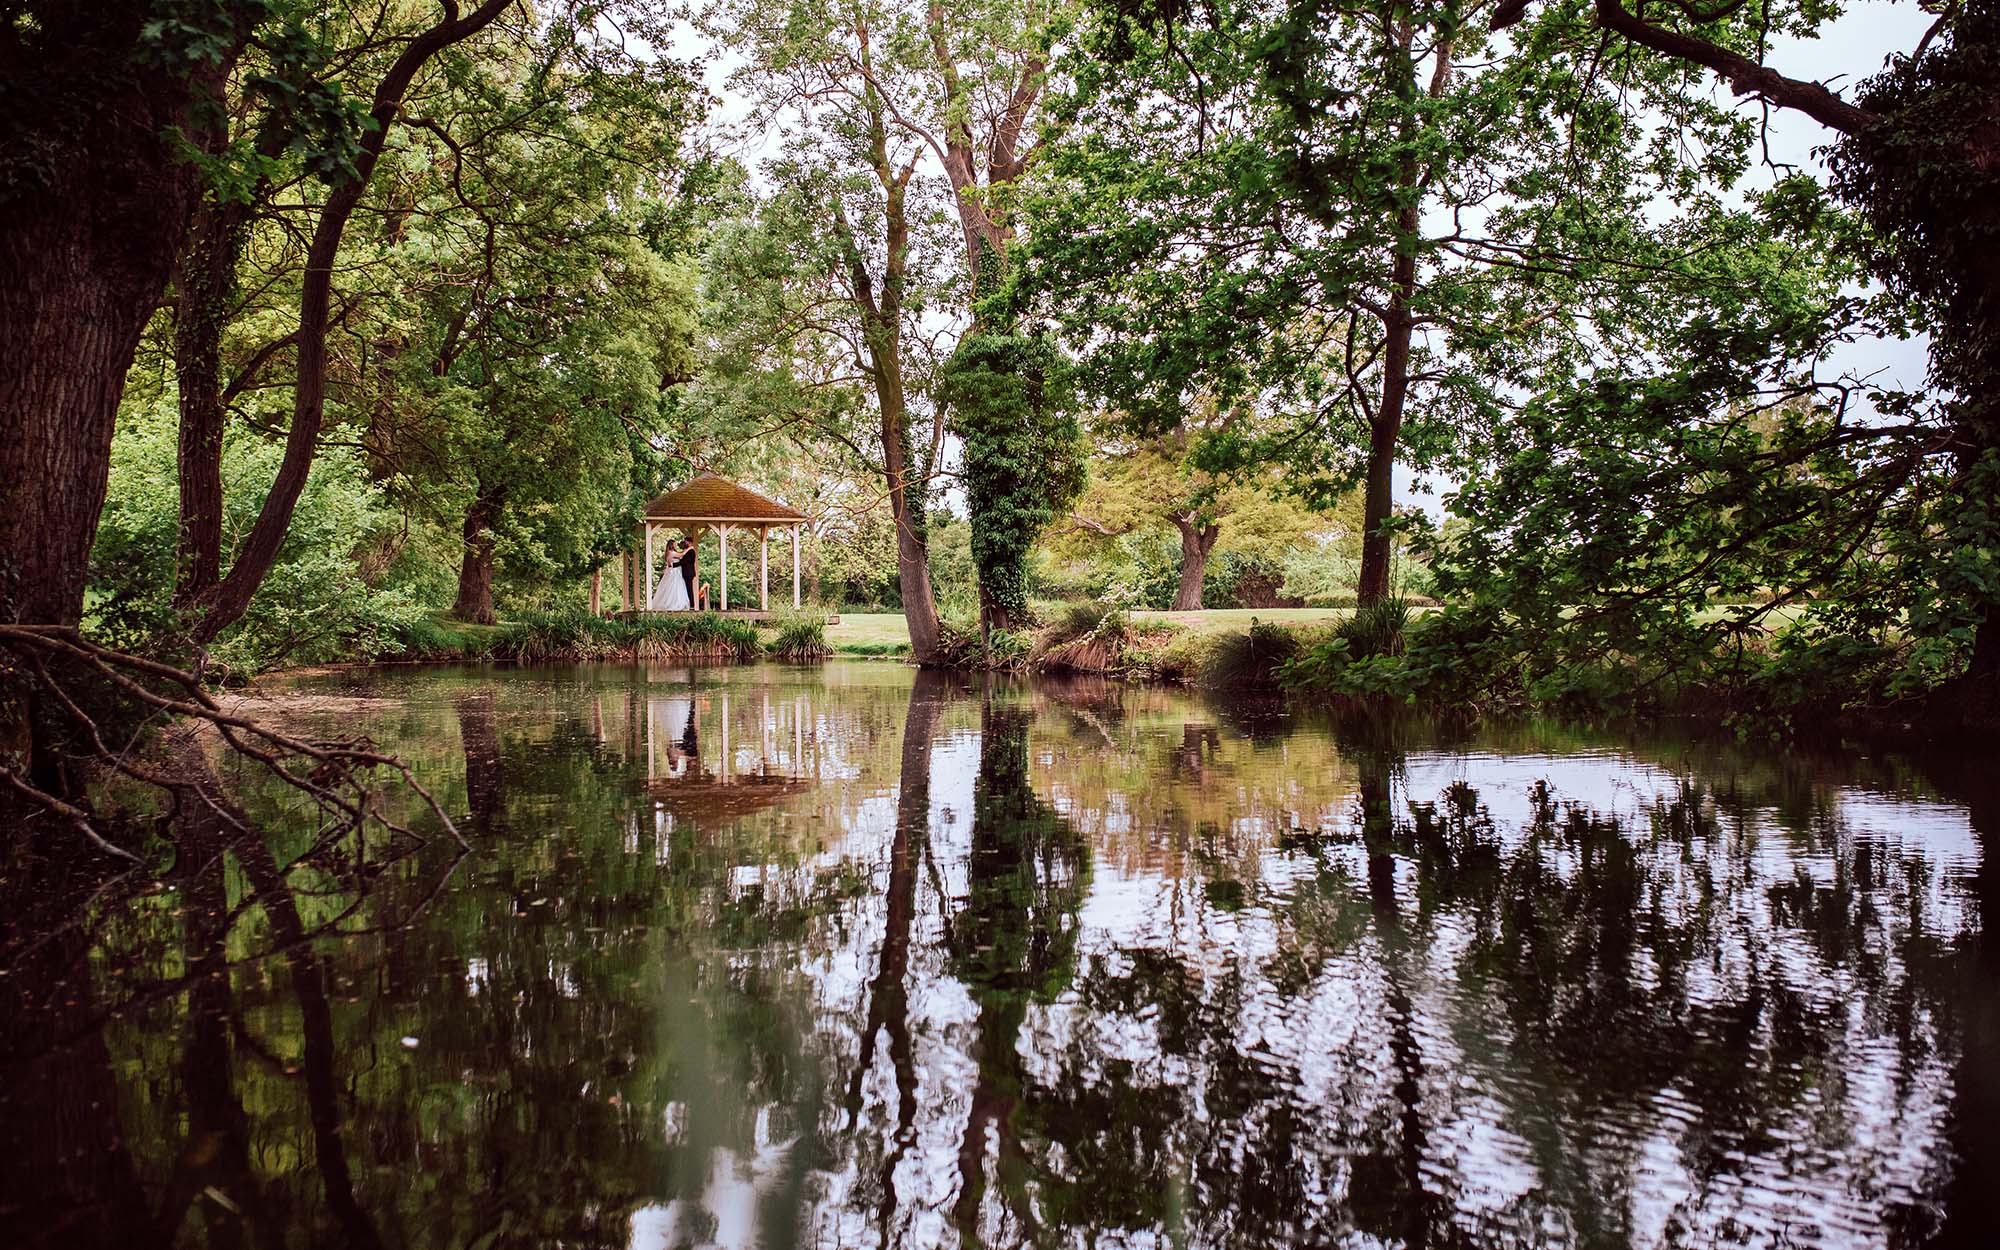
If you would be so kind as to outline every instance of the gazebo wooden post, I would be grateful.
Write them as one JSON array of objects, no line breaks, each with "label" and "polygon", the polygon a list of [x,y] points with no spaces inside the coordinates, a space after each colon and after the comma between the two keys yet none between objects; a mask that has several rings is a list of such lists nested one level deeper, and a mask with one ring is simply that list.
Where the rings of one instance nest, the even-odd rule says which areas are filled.
[{"label": "gazebo wooden post", "polygon": [[646,523],[646,596],[642,605],[649,609],[652,604],[652,523],[649,519]]},{"label": "gazebo wooden post", "polygon": [[800,558],[802,526],[795,522],[791,528],[792,584],[792,604],[795,611],[801,608],[800,584]]},{"label": "gazebo wooden post", "polygon": [[768,611],[768,526],[760,526],[758,530],[760,543],[759,554],[759,611]]},{"label": "gazebo wooden post", "polygon": [[641,550],[649,546],[650,526],[646,518],[642,517],[635,527],[632,548],[628,553],[628,564],[631,574],[628,585],[627,609],[633,611],[644,610],[650,598],[650,588],[646,586],[647,572],[640,568]]},{"label": "gazebo wooden post", "polygon": [[718,526],[719,553],[719,609],[726,613],[729,603],[729,583],[727,557],[727,547],[729,526],[725,523]]}]

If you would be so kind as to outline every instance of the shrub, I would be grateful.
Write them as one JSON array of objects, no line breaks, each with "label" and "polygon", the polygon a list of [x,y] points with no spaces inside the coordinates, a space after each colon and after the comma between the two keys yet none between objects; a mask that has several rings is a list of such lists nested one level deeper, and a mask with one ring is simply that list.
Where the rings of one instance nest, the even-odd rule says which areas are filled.
[{"label": "shrub", "polygon": [[1037,663],[1040,667],[1088,672],[1122,671],[1127,642],[1133,633],[1133,622],[1123,610],[1098,603],[1070,604],[1039,637]]},{"label": "shrub", "polygon": [[490,659],[494,638],[491,630],[466,630],[432,617],[417,617],[399,623],[389,631],[386,655],[409,660],[439,660],[458,659],[476,661]]},{"label": "shrub", "polygon": [[492,646],[493,656],[522,663],[575,662],[620,658],[644,661],[673,660],[749,660],[762,652],[756,628],[747,622],[710,613],[628,619],[602,618],[580,611],[527,614],[506,628]]},{"label": "shrub", "polygon": [[767,651],[774,658],[794,662],[821,660],[832,654],[834,650],[827,641],[825,621],[821,617],[789,617],[780,621]]},{"label": "shrub", "polygon": [[1221,636],[1205,659],[1200,671],[1202,679],[1207,684],[1227,686],[1267,686],[1277,683],[1279,670],[1299,652],[1299,640],[1291,632],[1277,625],[1262,623],[1253,619],[1248,632]]},{"label": "shrub", "polygon": [[1358,609],[1336,630],[1335,637],[1346,639],[1349,644],[1349,654],[1356,659],[1403,654],[1405,635],[1411,616],[1410,604],[1402,596],[1394,596],[1365,608]]},{"label": "shrub", "polygon": [[[378,654],[424,614],[414,594],[403,588],[376,584],[360,575],[355,554],[381,546],[400,526],[378,487],[370,482],[360,456],[345,447],[328,447],[317,457],[275,562],[242,618],[223,632],[209,650],[215,670],[247,673],[284,664],[317,663]],[[180,626],[171,602],[177,576],[178,488],[178,414],[170,398],[128,404],[114,438],[107,501],[92,552],[85,627],[110,646],[155,654],[176,648]],[[272,481],[283,447],[234,424],[223,443],[223,481],[244,486],[226,493],[224,535],[248,532],[262,502],[262,489],[250,485]]]}]

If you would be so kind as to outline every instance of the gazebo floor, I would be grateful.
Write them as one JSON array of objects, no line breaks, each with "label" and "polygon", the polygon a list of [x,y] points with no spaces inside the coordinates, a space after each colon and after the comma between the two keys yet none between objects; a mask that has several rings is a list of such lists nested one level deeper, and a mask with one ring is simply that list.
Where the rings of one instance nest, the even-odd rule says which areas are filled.
[{"label": "gazebo floor", "polygon": [[[708,614],[755,622],[779,619],[798,613],[780,611],[733,608],[726,610],[709,609]],[[676,612],[657,610],[623,610],[609,614],[620,619],[677,617],[697,614],[690,612]],[[828,625],[839,624],[838,614],[827,614],[823,618]]]}]

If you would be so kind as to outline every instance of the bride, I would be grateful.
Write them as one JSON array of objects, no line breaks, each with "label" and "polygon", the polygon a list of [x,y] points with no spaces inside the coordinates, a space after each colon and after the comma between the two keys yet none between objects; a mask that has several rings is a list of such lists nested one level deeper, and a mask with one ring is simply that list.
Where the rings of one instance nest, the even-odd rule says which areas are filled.
[{"label": "bride", "polygon": [[676,543],[669,551],[660,579],[647,606],[653,611],[684,612],[690,610],[691,606],[686,580],[678,566],[681,543]]}]

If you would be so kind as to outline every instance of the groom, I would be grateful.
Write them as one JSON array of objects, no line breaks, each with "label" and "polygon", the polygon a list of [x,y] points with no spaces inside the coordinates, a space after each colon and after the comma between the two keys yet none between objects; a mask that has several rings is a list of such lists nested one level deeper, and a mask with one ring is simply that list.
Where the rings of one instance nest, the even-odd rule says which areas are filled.
[{"label": "groom", "polygon": [[696,563],[697,549],[695,545],[683,537],[679,542],[672,560],[673,565],[683,578],[686,585],[690,610],[704,610],[706,606],[704,602],[706,586],[698,587],[696,579]]}]

